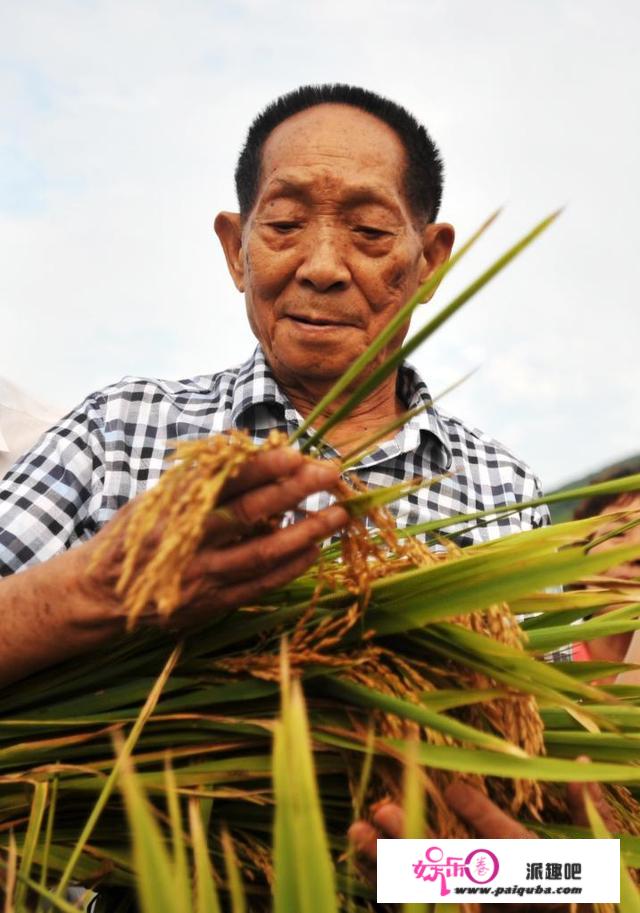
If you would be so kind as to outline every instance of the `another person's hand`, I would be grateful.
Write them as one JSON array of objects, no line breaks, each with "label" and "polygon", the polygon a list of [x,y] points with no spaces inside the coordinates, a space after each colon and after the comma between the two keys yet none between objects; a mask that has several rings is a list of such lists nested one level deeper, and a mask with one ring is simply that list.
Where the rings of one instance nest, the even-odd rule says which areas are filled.
[{"label": "another person's hand", "polygon": [[[461,781],[455,781],[448,786],[445,792],[445,799],[452,810],[480,837],[517,839],[534,838],[536,835],[516,821],[476,788]],[[361,869],[371,880],[375,880],[377,853],[377,838],[401,838],[404,834],[404,812],[400,805],[387,801],[373,806],[371,810],[371,821],[358,820],[349,829],[348,838],[357,855]]]},{"label": "another person's hand", "polygon": [[[216,511],[211,516],[203,542],[185,572],[182,588],[182,601],[169,620],[172,627],[182,628],[210,619],[213,613],[256,602],[269,590],[286,584],[304,572],[318,557],[318,543],[335,533],[349,521],[346,510],[336,504],[285,527],[272,529],[266,524],[270,518],[294,509],[310,494],[332,488],[340,476],[335,464],[306,461],[298,451],[286,449],[260,453],[242,467],[236,476],[225,485]],[[119,537],[91,573],[87,572],[94,554],[110,531],[113,520],[89,542],[73,551],[77,584],[86,596],[76,620],[89,626],[107,618],[123,620],[123,609],[115,590],[122,559],[122,543]],[[163,620],[150,613],[144,622],[162,624]],[[132,501],[123,511],[131,510]]]},{"label": "another person's hand", "polygon": [[[445,797],[450,808],[480,837],[491,839],[536,839],[537,835],[512,818],[475,787],[461,781],[455,781],[446,788]],[[349,829],[348,838],[357,856],[360,870],[369,881],[375,881],[377,853],[377,838],[401,838],[404,833],[404,813],[399,805],[389,801],[372,807],[371,822],[358,820]],[[592,783],[572,783],[567,785],[567,797],[573,823],[580,826],[588,826],[585,802],[585,791],[590,796],[609,831],[615,833],[617,828],[614,816],[599,785]],[[483,904],[482,909],[485,913],[507,913],[511,910],[522,910],[522,904],[506,905]],[[550,911],[564,911],[568,909],[567,904],[536,906],[539,913]],[[591,910],[590,905],[580,905],[579,909],[585,913]],[[577,760],[587,762],[586,757]]]}]

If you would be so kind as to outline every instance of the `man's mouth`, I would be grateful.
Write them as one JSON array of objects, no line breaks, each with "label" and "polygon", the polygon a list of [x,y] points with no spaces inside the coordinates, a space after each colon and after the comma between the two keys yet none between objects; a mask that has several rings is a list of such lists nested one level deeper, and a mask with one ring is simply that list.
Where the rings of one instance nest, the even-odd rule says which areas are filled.
[{"label": "man's mouth", "polygon": [[285,317],[299,324],[311,327],[326,328],[343,328],[355,326],[354,324],[341,320],[333,320],[323,316],[308,315],[289,313]]}]

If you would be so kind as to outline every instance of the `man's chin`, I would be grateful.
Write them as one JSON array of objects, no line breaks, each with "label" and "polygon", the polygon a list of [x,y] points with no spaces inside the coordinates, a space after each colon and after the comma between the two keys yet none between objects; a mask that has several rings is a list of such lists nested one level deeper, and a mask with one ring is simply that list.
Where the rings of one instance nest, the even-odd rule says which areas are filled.
[{"label": "man's chin", "polygon": [[268,357],[277,378],[289,383],[299,380],[329,385],[341,377],[344,373],[362,353],[367,345],[359,331],[352,333],[350,327],[345,327],[339,332],[331,332],[305,335],[292,332],[276,334]]},{"label": "man's chin", "polygon": [[341,356],[339,352],[328,352],[301,350],[294,346],[290,346],[283,351],[278,348],[272,351],[268,358],[277,380],[282,382],[286,385],[295,385],[299,382],[328,387],[338,380],[353,363],[360,353],[353,354],[347,353]]},{"label": "man's chin", "polygon": [[323,364],[316,362],[312,364],[294,359],[288,354],[285,361],[279,360],[274,367],[274,372],[281,375],[291,383],[298,379],[306,383],[311,382],[316,384],[329,386],[339,379],[354,360],[346,360],[342,363]]}]

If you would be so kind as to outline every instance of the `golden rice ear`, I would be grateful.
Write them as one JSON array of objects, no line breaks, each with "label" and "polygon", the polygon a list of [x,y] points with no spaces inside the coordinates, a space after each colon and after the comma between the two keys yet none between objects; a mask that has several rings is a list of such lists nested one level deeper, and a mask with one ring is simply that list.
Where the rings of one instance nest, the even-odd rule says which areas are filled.
[{"label": "golden rice ear", "polygon": [[225,483],[257,452],[287,447],[287,436],[275,432],[261,445],[256,444],[245,432],[233,430],[215,437],[177,443],[172,458],[172,464],[162,475],[157,485],[137,498],[120,522],[111,528],[94,559],[92,569],[100,568],[100,562],[117,541],[122,543],[123,560],[115,591],[122,599],[127,616],[127,628],[132,631],[141,617],[152,614],[168,619],[181,601],[183,575],[203,539],[207,521],[215,510]]}]

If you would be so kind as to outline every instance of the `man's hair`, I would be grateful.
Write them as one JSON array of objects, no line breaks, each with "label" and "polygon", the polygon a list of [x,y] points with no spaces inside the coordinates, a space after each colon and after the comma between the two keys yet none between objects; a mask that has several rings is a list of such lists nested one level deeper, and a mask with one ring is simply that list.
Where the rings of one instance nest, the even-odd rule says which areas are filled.
[{"label": "man's hair", "polygon": [[[579,504],[574,513],[574,519],[583,519],[599,515],[608,507],[620,502],[623,507],[624,502],[636,496],[637,492],[626,492],[628,493],[599,494],[586,499]],[[633,458],[606,470],[596,477],[590,480],[590,484],[612,481],[640,473],[640,458]]]},{"label": "man's hair", "polygon": [[302,86],[274,100],[255,118],[249,129],[246,141],[239,157],[235,173],[236,188],[241,216],[246,219],[255,204],[259,185],[263,147],[271,132],[284,121],[296,114],[314,106],[329,103],[349,105],[373,115],[393,129],[403,144],[406,153],[405,190],[406,198],[416,220],[426,223],[435,221],[441,202],[443,178],[443,166],[439,151],[424,127],[406,109],[392,101],[366,89],[345,84],[323,84]]}]

